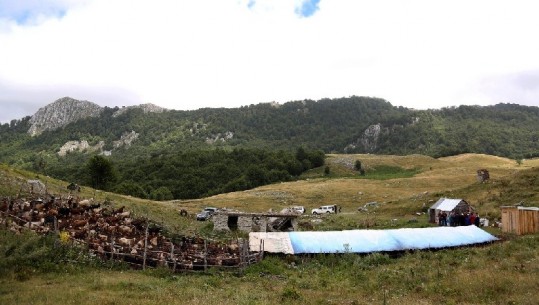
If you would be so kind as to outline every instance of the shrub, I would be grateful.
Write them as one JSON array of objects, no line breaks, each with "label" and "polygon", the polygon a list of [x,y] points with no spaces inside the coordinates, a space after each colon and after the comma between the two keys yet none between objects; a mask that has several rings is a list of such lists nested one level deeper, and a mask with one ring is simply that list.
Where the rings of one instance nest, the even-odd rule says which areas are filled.
[{"label": "shrub", "polygon": [[301,298],[301,295],[292,287],[285,287],[283,290],[282,294],[281,292],[281,299],[282,301],[293,300],[297,300]]}]

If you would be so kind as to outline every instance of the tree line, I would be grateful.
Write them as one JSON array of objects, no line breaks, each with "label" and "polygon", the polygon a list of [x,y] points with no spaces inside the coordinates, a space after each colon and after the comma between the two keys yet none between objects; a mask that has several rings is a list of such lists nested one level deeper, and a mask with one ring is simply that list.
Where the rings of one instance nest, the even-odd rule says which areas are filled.
[{"label": "tree line", "polygon": [[84,177],[83,182],[96,188],[137,197],[158,200],[183,199],[195,199],[223,193],[245,190],[272,183],[290,181],[298,177],[307,170],[324,165],[324,155],[322,151],[310,150],[300,147],[293,153],[285,151],[270,151],[258,149],[248,149],[189,151],[172,154],[165,154],[148,158],[138,158],[114,162],[105,156],[96,155],[90,158],[86,165],[87,173]]}]

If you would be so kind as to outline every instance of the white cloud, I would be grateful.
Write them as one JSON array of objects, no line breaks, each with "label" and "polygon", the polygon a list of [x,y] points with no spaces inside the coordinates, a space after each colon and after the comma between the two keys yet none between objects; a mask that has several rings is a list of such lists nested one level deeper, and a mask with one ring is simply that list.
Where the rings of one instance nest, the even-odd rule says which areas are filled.
[{"label": "white cloud", "polygon": [[[150,102],[169,108],[192,109],[203,107],[231,107],[269,101],[283,102],[300,99],[361,95],[385,98],[394,104],[417,108],[432,108],[462,104],[489,104],[506,101],[507,90],[503,93],[485,85],[485,81],[495,77],[497,86],[515,84],[515,75],[539,69],[539,43],[534,37],[539,21],[534,15],[539,5],[532,1],[465,1],[389,0],[371,1],[349,0],[323,0],[318,3],[318,10],[308,18],[298,16],[297,11],[306,0],[210,0],[206,1],[184,0],[93,0],[75,4],[70,1],[48,1],[65,10],[61,15],[51,14],[37,24],[18,24],[8,17],[0,15],[0,85],[20,100],[42,106],[62,96],[91,100],[102,105],[134,104]],[[526,94],[520,94],[520,87],[512,85],[515,103],[538,105],[536,88]],[[0,106],[13,100],[3,90],[0,94]]]}]

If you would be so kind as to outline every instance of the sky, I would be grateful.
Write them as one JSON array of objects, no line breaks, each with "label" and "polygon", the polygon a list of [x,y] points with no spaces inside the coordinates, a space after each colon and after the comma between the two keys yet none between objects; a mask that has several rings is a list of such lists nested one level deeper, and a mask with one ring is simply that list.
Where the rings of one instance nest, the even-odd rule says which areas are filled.
[{"label": "sky", "polygon": [[394,105],[418,109],[437,108],[462,105],[489,105],[506,102],[539,107],[539,42],[537,38],[539,2],[535,0],[437,0],[177,0],[0,0],[0,123],[19,119],[64,96],[111,107],[151,103],[170,109],[189,110],[210,107],[231,107],[270,102],[283,103],[296,100],[366,96],[382,98]]}]

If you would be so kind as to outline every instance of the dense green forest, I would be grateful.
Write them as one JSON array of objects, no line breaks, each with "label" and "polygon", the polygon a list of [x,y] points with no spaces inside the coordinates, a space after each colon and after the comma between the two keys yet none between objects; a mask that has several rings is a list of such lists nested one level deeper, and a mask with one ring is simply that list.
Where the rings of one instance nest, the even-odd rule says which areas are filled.
[{"label": "dense green forest", "polygon": [[92,156],[84,166],[74,166],[68,167],[52,166],[49,173],[72,182],[93,186],[99,189],[110,190],[118,193],[157,200],[184,199],[195,199],[222,193],[244,190],[271,183],[289,181],[295,179],[305,171],[317,167],[323,166],[325,157],[323,151],[308,151],[301,147],[294,153],[283,151],[270,151],[258,149],[234,149],[230,151],[221,149],[188,151],[184,152],[155,155],[148,158],[143,157],[127,158],[113,162],[108,158],[97,155]]},{"label": "dense green forest", "polygon": [[[90,186],[96,183],[90,178],[88,165],[91,158],[102,151],[111,151],[111,156],[104,158],[114,165],[114,178],[109,185],[97,186],[137,196],[155,198],[197,198],[223,192],[245,189],[263,184],[294,179],[304,170],[320,164],[307,158],[297,159],[298,148],[309,154],[313,152],[336,153],[366,153],[403,155],[416,153],[439,157],[468,152],[489,154],[517,159],[539,157],[539,108],[508,104],[488,106],[465,106],[428,110],[416,110],[393,106],[383,99],[353,96],[348,98],[295,101],[280,105],[267,103],[236,108],[206,108],[193,111],[181,111],[171,110],[160,113],[144,113],[142,109],[132,108],[119,115],[115,115],[119,108],[104,108],[99,116],[83,119],[59,129],[46,131],[35,137],[29,136],[30,116],[0,126],[0,162]],[[59,155],[60,148],[68,141],[87,141],[91,147],[103,143],[98,150],[73,151],[64,156]],[[134,131],[138,137],[129,145],[115,145],[122,136]]]}]

